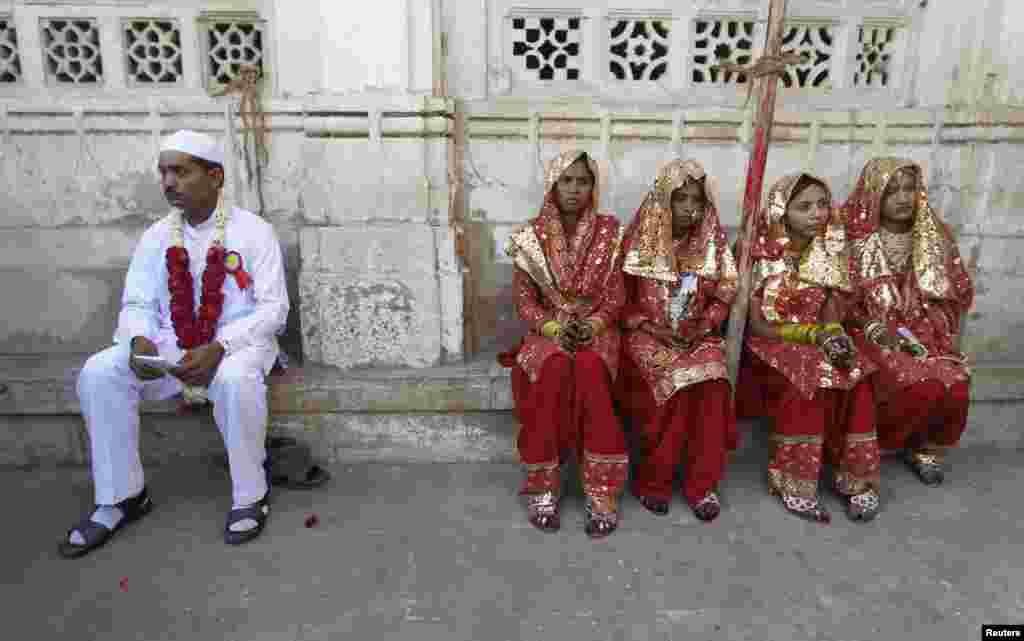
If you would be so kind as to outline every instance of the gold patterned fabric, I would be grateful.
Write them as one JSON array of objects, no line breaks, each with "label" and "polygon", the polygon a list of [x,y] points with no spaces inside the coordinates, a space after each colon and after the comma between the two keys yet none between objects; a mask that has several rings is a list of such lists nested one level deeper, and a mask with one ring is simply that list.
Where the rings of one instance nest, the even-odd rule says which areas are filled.
[{"label": "gold patterned fabric", "polygon": [[585,494],[590,497],[615,498],[621,495],[625,486],[628,475],[628,455],[601,455],[590,452],[585,452],[580,467],[581,480]]},{"label": "gold patterned fabric", "polygon": [[[929,204],[922,168],[911,160],[885,157],[871,160],[865,165],[855,189],[843,207],[852,242],[851,271],[859,296],[852,314],[859,324],[882,321],[892,335],[899,326],[910,330],[928,351],[928,358],[919,360],[901,351],[882,350],[858,332],[853,333],[859,347],[881,368],[876,381],[876,396],[880,402],[886,402],[892,393],[926,379],[940,380],[948,387],[969,379],[970,372],[964,364],[966,358],[956,347],[962,317],[973,304],[974,288],[950,230]],[[881,226],[881,211],[887,185],[899,172],[910,172],[917,180],[912,230],[909,234],[909,250],[896,246],[907,243],[906,237],[898,241]]]},{"label": "gold patterned fabric", "polygon": [[[659,170],[652,190],[647,195],[626,231],[624,271],[626,275],[627,305],[623,312],[625,331],[623,345],[629,357],[653,392],[655,401],[660,407],[679,390],[709,380],[728,378],[725,362],[724,341],[717,330],[726,317],[737,292],[738,276],[735,261],[720,223],[713,179],[696,160],[676,160],[668,163]],[[690,179],[703,180],[707,206],[702,220],[684,238],[672,239],[671,194]],[[679,336],[696,338],[688,348],[667,345],[639,327],[645,322],[672,330]],[[695,288],[688,301],[685,317],[673,319],[672,302],[678,302],[680,282],[684,272],[696,278]]]},{"label": "gold patterned fabric", "polygon": [[[833,209],[823,230],[804,248],[798,251],[791,246],[785,223],[786,211],[801,178],[805,176],[827,186],[825,179],[807,174],[796,174],[780,179],[769,191],[767,203],[755,220],[755,236],[752,249],[752,276],[751,305],[759,307],[765,319],[771,322],[798,323],[819,323],[834,319],[827,316],[843,315],[842,303],[853,294],[849,272],[849,255],[844,218],[839,210]],[[818,388],[848,390],[877,369],[872,362],[858,354],[852,368],[845,370],[833,367],[817,346],[786,343],[778,339],[747,335],[746,346],[763,361],[784,376],[808,399],[813,398]],[[831,291],[830,308],[826,303]]]},{"label": "gold patterned fabric", "polygon": [[563,228],[554,188],[561,174],[577,160],[584,158],[595,179],[592,203],[598,201],[601,179],[597,163],[582,152],[567,152],[556,157],[549,165],[545,175],[545,199],[537,216],[511,234],[504,249],[514,264],[513,285],[517,311],[521,319],[529,323],[531,330],[514,354],[502,354],[499,358],[504,364],[512,360],[524,369],[532,383],[537,382],[545,359],[556,353],[566,353],[556,339],[543,336],[541,330],[544,323],[553,320],[563,324],[572,319],[598,321],[605,329],[596,335],[590,347],[601,356],[613,378],[617,375],[620,337],[617,321],[626,296],[621,271],[623,230],[614,215],[596,213],[591,203],[579,217],[574,235],[568,239]]},{"label": "gold patterned fabric", "polygon": [[[719,254],[716,250],[720,228],[718,212],[717,181],[706,173],[701,164],[695,160],[674,159],[660,168],[652,188],[645,197],[626,233],[628,248],[625,255],[624,270],[627,274],[673,283],[677,281],[679,272],[692,272],[710,278],[716,278],[720,272]],[[674,191],[682,187],[688,180],[701,181],[708,206],[697,234],[691,234],[689,251],[684,252],[681,265],[673,248],[671,199]]]}]

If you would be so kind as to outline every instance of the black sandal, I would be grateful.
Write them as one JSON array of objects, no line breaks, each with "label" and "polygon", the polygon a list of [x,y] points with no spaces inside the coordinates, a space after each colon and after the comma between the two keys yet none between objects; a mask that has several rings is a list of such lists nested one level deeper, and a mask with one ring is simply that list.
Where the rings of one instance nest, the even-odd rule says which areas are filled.
[{"label": "black sandal", "polygon": [[[262,533],[269,514],[269,489],[267,493],[259,502],[247,507],[229,510],[224,532],[225,543],[232,545],[239,545],[255,539]],[[243,531],[232,531],[230,526],[246,519],[252,519],[257,523],[256,527]]]},{"label": "black sandal", "polygon": [[[115,533],[127,525],[142,518],[152,510],[153,504],[148,495],[146,487],[135,497],[130,497],[114,505],[122,512],[123,516],[116,526],[112,529],[91,520],[91,515],[85,518],[66,532],[64,539],[58,546],[58,551],[61,556],[68,559],[79,558],[104,545],[112,538]],[[70,538],[75,531],[80,533],[85,543],[77,544],[70,542]]]},{"label": "black sandal", "polygon": [[908,452],[906,458],[906,462],[921,482],[928,486],[936,486],[941,485],[944,480],[944,472],[941,461],[936,455],[916,452]]},{"label": "black sandal", "polygon": [[641,495],[638,500],[644,508],[656,515],[663,516],[668,514],[670,510],[670,501],[666,499],[647,495]]}]

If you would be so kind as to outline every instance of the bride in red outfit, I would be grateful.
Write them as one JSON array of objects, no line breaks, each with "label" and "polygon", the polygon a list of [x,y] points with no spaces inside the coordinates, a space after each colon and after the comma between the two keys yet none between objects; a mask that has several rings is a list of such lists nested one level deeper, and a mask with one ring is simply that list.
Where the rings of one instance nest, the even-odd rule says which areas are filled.
[{"label": "bride in red outfit", "polygon": [[673,160],[660,169],[653,186],[626,232],[625,276],[628,302],[623,314],[624,335],[622,365],[618,389],[624,407],[635,417],[645,459],[636,465],[632,488],[643,506],[657,515],[668,514],[675,468],[687,451],[683,494],[697,517],[708,522],[718,516],[721,504],[716,488],[723,475],[728,451],[736,448],[737,434],[720,327],[737,292],[737,268],[719,221],[716,195],[702,166],[694,160]]},{"label": "bride in red outfit", "polygon": [[873,393],[868,377],[876,367],[856,351],[843,325],[852,294],[844,220],[832,206],[831,192],[824,180],[805,174],[785,176],[771,187],[766,205],[758,215],[751,249],[753,266],[748,334],[745,344],[749,352],[738,392],[741,397],[760,396],[765,413],[774,419],[773,449],[768,468],[770,492],[780,497],[786,509],[802,517],[822,522],[831,520],[817,494],[820,467],[825,457],[833,464],[832,488],[844,498],[849,518],[864,521],[874,518],[879,508],[879,449],[876,436]]},{"label": "bride in red outfit", "polygon": [[600,184],[597,164],[584,152],[565,152],[553,160],[545,175],[545,199],[538,215],[511,235],[504,249],[515,264],[513,282],[518,314],[531,328],[517,350],[499,355],[501,363],[512,368],[512,384],[516,413],[521,423],[517,446],[527,473],[522,493],[527,497],[529,523],[542,530],[551,532],[560,528],[559,500],[561,492],[560,465],[572,450],[580,465],[586,508],[585,532],[594,539],[609,535],[619,524],[618,502],[627,477],[628,463],[624,435],[612,403],[612,381],[618,369],[620,334],[617,321],[625,296],[621,266],[622,230],[615,216],[596,213]]},{"label": "bride in red outfit", "polygon": [[974,289],[948,227],[930,207],[920,166],[907,159],[877,158],[866,164],[856,187],[844,207],[853,246],[853,277],[862,295],[854,316],[864,332],[855,334],[860,349],[880,367],[876,388],[879,438],[883,449],[906,449],[907,462],[923,483],[934,486],[942,483],[944,450],[957,444],[965,428],[969,402],[969,375],[965,356],[956,349],[961,319],[973,303]]}]

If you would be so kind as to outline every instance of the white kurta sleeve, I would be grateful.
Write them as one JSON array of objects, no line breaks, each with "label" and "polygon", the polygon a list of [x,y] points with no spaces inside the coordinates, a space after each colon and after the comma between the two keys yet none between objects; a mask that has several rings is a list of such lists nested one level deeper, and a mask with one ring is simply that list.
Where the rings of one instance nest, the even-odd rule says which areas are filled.
[{"label": "white kurta sleeve", "polygon": [[158,236],[151,227],[143,236],[136,248],[129,266],[122,298],[122,305],[114,338],[115,343],[128,342],[136,336],[142,336],[155,341],[159,332],[160,324],[160,288],[168,286],[159,279],[162,273],[161,265],[164,260]]},{"label": "white kurta sleeve", "polygon": [[279,242],[273,228],[269,226],[251,260],[251,266],[246,270],[251,274],[255,309],[251,314],[231,322],[220,328],[216,340],[223,345],[227,354],[234,353],[249,345],[273,341],[278,333],[284,330],[289,310],[289,302],[286,283],[283,256]]}]

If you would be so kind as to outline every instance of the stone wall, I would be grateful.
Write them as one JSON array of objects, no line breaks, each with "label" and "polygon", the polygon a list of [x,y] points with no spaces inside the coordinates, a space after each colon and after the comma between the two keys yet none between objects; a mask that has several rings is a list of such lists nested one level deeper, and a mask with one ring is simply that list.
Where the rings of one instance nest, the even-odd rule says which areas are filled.
[{"label": "stone wall", "polygon": [[[1018,169],[1024,161],[1024,111],[1002,108],[987,112],[931,112],[919,110],[868,113],[846,112],[782,112],[778,117],[766,175],[766,186],[787,172],[809,170],[828,179],[839,203],[851,192],[865,160],[881,154],[908,157],[924,164],[931,201],[959,235],[962,252],[974,267],[979,297],[964,330],[965,347],[981,361],[1024,360],[1024,343],[1019,336],[1024,324],[1018,293],[1024,292],[1024,271],[1018,256],[1024,249],[1019,239],[1024,229],[1017,213],[1024,202],[1024,183]],[[571,119],[510,108],[498,120],[493,110],[468,116],[467,197],[474,234],[479,309],[487,310],[481,331],[483,348],[509,347],[522,330],[516,321],[510,293],[511,265],[501,250],[505,239],[514,227],[536,213],[541,199],[540,164],[568,146],[583,148],[602,160],[607,178],[602,207],[626,222],[634,215],[660,163],[677,156],[697,158],[719,180],[723,222],[734,231],[739,219],[749,145],[749,113],[696,109],[673,121],[673,113],[606,114],[607,127],[601,128],[601,113]]]},{"label": "stone wall", "polygon": [[[449,35],[450,92],[460,98],[464,204],[467,234],[469,333],[485,351],[510,347],[522,331],[510,298],[511,267],[501,248],[511,229],[535,214],[540,204],[542,164],[564,148],[584,148],[602,161],[607,183],[602,206],[625,222],[633,216],[660,163],[676,156],[697,158],[719,179],[724,223],[737,225],[752,134],[752,112],[745,85],[735,77],[709,75],[716,57],[732,63],[759,56],[768,3],[756,0],[661,1],[539,0],[493,0],[469,6],[445,4],[445,28]],[[790,0],[784,51],[808,52],[813,62],[799,67],[807,76],[789,75],[781,87],[765,186],[785,173],[808,169],[829,179],[837,200],[846,199],[866,159],[883,154],[909,157],[925,165],[932,203],[958,233],[962,250],[975,270],[979,298],[964,328],[964,346],[983,362],[1024,360],[1024,344],[1019,337],[1024,321],[1017,294],[1024,288],[1024,273],[1016,257],[1024,250],[1018,213],[1024,201],[1024,188],[1019,169],[1024,158],[1024,83],[1019,58],[1023,4],[1005,0],[984,0],[974,3]],[[885,76],[865,77],[871,38],[886,40]],[[550,62],[552,80],[540,74]],[[656,43],[664,55],[648,54]],[[635,65],[622,76],[623,63]]]},{"label": "stone wall", "polygon": [[[239,180],[238,199],[243,206],[259,211],[276,226],[286,257],[292,308],[285,345],[298,356],[301,335],[307,357],[336,365],[432,365],[461,352],[461,328],[460,282],[446,221],[447,121],[442,115],[445,107],[416,102],[396,111],[356,111],[277,102],[270,106],[269,160],[259,191]],[[37,116],[30,106],[7,110],[0,197],[5,213],[0,231],[7,249],[0,258],[0,284],[14,303],[5,305],[5,322],[0,329],[0,353],[88,352],[109,343],[120,302],[124,274],[141,231],[168,211],[155,175],[156,139],[183,126],[222,135],[224,117],[208,103],[166,105],[154,113],[94,104],[76,111]],[[450,301],[442,302],[442,287],[455,290]]]},{"label": "stone wall", "polygon": [[[166,212],[154,170],[159,137],[183,126],[220,134],[224,129],[224,99],[208,97],[232,66],[215,62],[209,39],[218,25],[260,36],[259,45],[232,45],[264,70],[263,102],[269,116],[269,163],[256,182],[236,147],[230,177],[241,201],[274,223],[285,249],[293,307],[285,343],[291,354],[342,367],[424,366],[462,359],[465,345],[483,351],[506,347],[520,331],[508,298],[511,270],[500,249],[511,228],[537,212],[543,163],[565,146],[585,147],[604,162],[608,182],[603,205],[626,221],[636,208],[659,163],[675,155],[697,157],[720,179],[725,223],[735,225],[752,127],[745,85],[697,83],[693,71],[711,69],[696,58],[710,24],[750,26],[750,35],[729,40],[737,50],[758,56],[767,3],[760,0],[620,0],[512,1],[377,0],[372,6],[312,0],[300,12],[283,0],[225,0],[212,9],[199,0],[167,2],[0,2],[0,99],[0,277],[5,299],[0,326],[0,354],[85,353],[109,343],[131,250],[145,227]],[[865,159],[883,153],[904,155],[926,163],[933,202],[959,232],[962,248],[977,269],[979,298],[965,329],[966,345],[985,361],[1023,360],[1018,292],[1024,289],[1018,210],[1023,203],[1024,93],[1019,58],[1022,5],[1009,0],[945,3],[892,0],[790,0],[796,34],[831,56],[828,78],[782,89],[767,179],[808,167],[830,179],[837,197],[844,199]],[[578,32],[578,77],[561,81],[533,80],[514,38],[528,38],[520,13],[535,23],[552,11]],[[608,47],[620,24],[670,24],[670,34],[656,39],[670,50],[665,75],[625,81],[610,77],[611,64],[625,55]],[[62,81],[40,26],[54,18],[82,20],[81,33],[95,33],[104,62],[100,80]],[[172,70],[167,86],[142,81],[125,53],[128,41],[149,28],[176,35],[181,59],[158,55]],[[892,44],[887,80],[859,81],[862,26]],[[10,51],[17,51],[17,75],[11,75]]]},{"label": "stone wall", "polygon": [[267,114],[269,161],[256,176],[253,151],[241,141],[245,123],[235,116],[236,139],[227,168],[229,188],[237,202],[273,222],[285,251],[292,309],[283,343],[292,356],[343,367],[433,365],[462,356],[461,274],[447,222],[449,101],[433,98],[435,33],[431,1],[382,0],[362,8],[312,1],[300,11],[279,0],[229,0],[213,6],[199,0],[141,3],[82,2],[0,2],[0,236],[6,250],[0,258],[0,288],[6,299],[0,331],[0,355],[87,353],[109,345],[119,309],[124,275],[142,230],[168,212],[155,173],[160,138],[182,127],[224,135],[228,98],[210,97],[238,72],[234,60],[258,65],[263,71],[261,98]]}]

